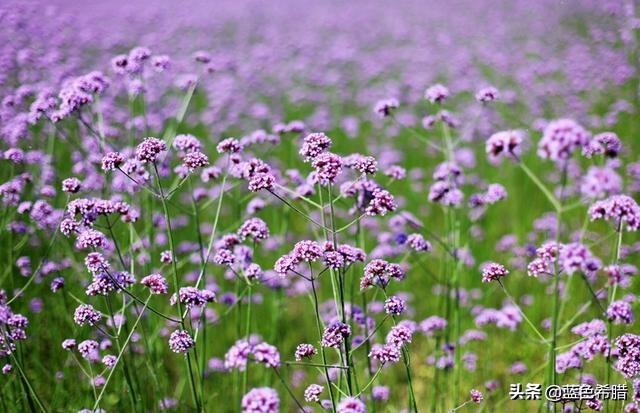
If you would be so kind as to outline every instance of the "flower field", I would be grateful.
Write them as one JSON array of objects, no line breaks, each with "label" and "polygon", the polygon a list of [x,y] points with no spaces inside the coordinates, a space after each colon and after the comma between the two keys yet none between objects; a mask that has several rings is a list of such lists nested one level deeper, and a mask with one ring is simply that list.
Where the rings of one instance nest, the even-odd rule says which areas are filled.
[{"label": "flower field", "polygon": [[640,310],[638,270],[640,263],[640,5],[633,0],[531,1],[520,0],[386,1],[297,0],[88,2],[6,0],[0,8],[0,412],[221,412],[264,413],[287,412],[381,413],[394,412],[640,412]]}]

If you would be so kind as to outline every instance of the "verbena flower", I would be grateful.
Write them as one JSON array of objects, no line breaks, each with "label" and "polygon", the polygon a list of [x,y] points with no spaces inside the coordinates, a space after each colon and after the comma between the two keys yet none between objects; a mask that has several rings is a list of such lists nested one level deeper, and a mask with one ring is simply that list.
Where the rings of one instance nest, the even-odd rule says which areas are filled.
[{"label": "verbena flower", "polygon": [[152,294],[167,294],[168,290],[168,285],[166,280],[161,274],[155,273],[147,276],[142,279],[140,283],[148,288]]},{"label": "verbena flower", "polygon": [[336,408],[337,413],[366,413],[366,406],[360,399],[353,397],[346,397],[340,401]]},{"label": "verbena flower", "polygon": [[339,321],[336,321],[327,327],[326,327],[322,335],[321,344],[324,347],[330,347],[339,348],[347,337],[351,336],[351,327],[347,324],[345,324]]},{"label": "verbena flower", "polygon": [[152,137],[148,137],[136,147],[135,154],[137,160],[143,163],[152,163],[156,161],[161,153],[166,151],[167,147],[165,142],[159,139]]},{"label": "verbena flower", "polygon": [[397,99],[393,98],[389,98],[387,99],[379,100],[374,107],[374,111],[377,115],[381,117],[385,117],[389,116],[393,111],[399,107],[399,103]]},{"label": "verbena flower", "polygon": [[184,330],[177,330],[172,332],[169,339],[169,346],[172,351],[176,353],[184,353],[188,352],[191,348],[195,346],[195,342],[188,332]]},{"label": "verbena flower", "polygon": [[581,125],[570,119],[559,119],[550,122],[544,129],[542,137],[538,145],[538,155],[544,159],[549,159],[556,162],[568,160],[576,150],[580,150],[589,143],[590,135]]},{"label": "verbena flower", "polygon": [[320,396],[322,393],[324,389],[324,387],[320,385],[316,384],[311,384],[305,389],[304,394],[304,400],[309,403],[319,403],[320,401]]},{"label": "verbena flower", "polygon": [[296,361],[300,361],[305,358],[310,358],[317,354],[317,350],[312,344],[302,343],[296,347],[295,353],[295,357]]},{"label": "verbena flower", "polygon": [[634,199],[626,195],[614,195],[604,200],[595,202],[588,210],[589,215],[592,221],[600,219],[609,220],[613,221],[617,227],[624,228],[628,231],[637,231],[640,227],[640,208]]},{"label": "verbena flower", "polygon": [[449,90],[444,86],[440,84],[436,84],[427,88],[425,92],[425,99],[432,103],[441,103],[445,101],[449,96]]},{"label": "verbena flower", "polygon": [[516,130],[511,130],[494,133],[486,142],[485,149],[489,162],[493,164],[498,164],[505,158],[519,159],[522,152],[522,148],[524,139],[524,135],[522,131]]},{"label": "verbena flower", "polygon": [[102,317],[100,313],[93,308],[93,306],[86,304],[84,304],[77,307],[74,313],[74,320],[78,325],[82,326],[87,324],[92,326],[96,324],[100,321]]},{"label": "verbena flower", "polygon": [[304,138],[303,144],[299,152],[305,161],[310,161],[316,158],[317,156],[331,148],[332,143],[331,139],[323,133],[311,133]]},{"label": "verbena flower", "polygon": [[496,281],[503,277],[508,276],[509,272],[504,266],[498,263],[490,262],[482,266],[482,281],[487,282]]},{"label": "verbena flower", "polygon": [[242,413],[278,413],[280,410],[280,401],[277,393],[274,389],[265,387],[251,389],[247,394],[243,396],[241,405],[242,409]]}]

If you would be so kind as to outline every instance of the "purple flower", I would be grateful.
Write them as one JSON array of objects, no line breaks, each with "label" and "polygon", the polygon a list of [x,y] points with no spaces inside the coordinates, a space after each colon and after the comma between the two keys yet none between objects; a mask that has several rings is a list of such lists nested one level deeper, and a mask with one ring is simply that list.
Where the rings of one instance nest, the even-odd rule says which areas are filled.
[{"label": "purple flower", "polygon": [[399,103],[397,99],[393,98],[385,99],[377,101],[374,107],[374,112],[379,116],[383,118],[389,116],[393,111],[399,107]]},{"label": "purple flower", "polygon": [[251,354],[252,348],[251,344],[245,339],[241,339],[236,341],[234,345],[230,347],[225,355],[224,364],[225,368],[229,370],[233,369],[237,369],[241,371],[245,371],[249,356]]},{"label": "purple flower", "polygon": [[158,159],[159,154],[167,150],[167,146],[165,142],[159,139],[152,137],[148,137],[136,147],[135,154],[137,160],[143,163],[154,162]]},{"label": "purple flower", "polygon": [[68,351],[74,349],[76,346],[76,340],[74,339],[65,339],[62,343],[61,345],[63,349]]},{"label": "purple flower", "polygon": [[162,251],[160,255],[160,262],[164,264],[169,264],[173,262],[173,255],[171,251],[169,250],[165,250],[167,251]]},{"label": "purple flower", "polygon": [[217,251],[213,259],[213,262],[218,265],[229,266],[233,265],[235,262],[235,256],[232,251],[223,248]]},{"label": "purple flower", "polygon": [[60,230],[63,235],[67,236],[67,237],[71,235],[71,234],[78,233],[80,229],[80,224],[76,221],[72,219],[67,218],[67,219],[62,220],[60,224]]},{"label": "purple flower", "polygon": [[580,187],[580,191],[583,196],[593,199],[598,198],[602,198],[606,196],[620,193],[622,189],[622,178],[617,174],[613,168],[607,166],[601,167],[595,166],[591,166],[581,180]]},{"label": "purple flower", "polygon": [[476,100],[483,103],[493,102],[499,98],[499,91],[495,87],[489,86],[479,90],[475,95]]},{"label": "purple flower", "polygon": [[174,139],[172,144],[173,148],[185,153],[197,152],[201,150],[202,146],[199,140],[195,136],[188,134],[178,134]]},{"label": "purple flower", "polygon": [[357,155],[356,158],[351,166],[349,166],[362,174],[366,174],[373,175],[377,172],[378,167],[377,162],[375,158],[371,156],[365,156]]},{"label": "purple flower", "polygon": [[271,190],[274,186],[276,180],[274,176],[268,173],[257,173],[250,178],[248,188],[252,192],[256,192],[262,190]]},{"label": "purple flower", "polygon": [[309,403],[319,403],[320,401],[320,396],[322,393],[324,389],[324,387],[320,385],[316,384],[311,384],[305,389],[304,394],[304,400]]},{"label": "purple flower", "polygon": [[461,206],[464,196],[463,194],[453,183],[446,181],[436,181],[430,188],[428,196],[429,201],[442,204],[442,205],[456,207]]},{"label": "purple flower", "polygon": [[82,185],[80,180],[74,177],[70,178],[68,178],[62,181],[62,188],[63,192],[70,193],[76,193],[80,191]]},{"label": "purple flower", "polygon": [[390,263],[384,260],[376,259],[368,263],[365,267],[363,276],[360,281],[360,288],[364,289],[375,285],[381,288],[385,289],[391,279],[402,280],[404,277],[404,272],[401,267],[397,264]]},{"label": "purple flower", "polygon": [[634,320],[631,304],[624,300],[618,300],[611,303],[607,309],[606,314],[608,319],[616,324],[632,324]]},{"label": "purple flower", "polygon": [[152,294],[166,294],[168,291],[168,285],[166,280],[161,274],[155,273],[147,276],[142,279],[140,283],[148,288]]},{"label": "purple flower", "polygon": [[84,304],[77,307],[74,313],[74,319],[75,323],[81,326],[87,324],[92,326],[100,321],[102,317],[100,312],[96,311],[92,305]]},{"label": "purple flower", "polygon": [[470,394],[472,402],[479,404],[483,399],[483,394],[479,391],[475,389],[470,390]]},{"label": "purple flower", "polygon": [[410,248],[417,252],[429,252],[432,250],[432,246],[430,242],[425,240],[421,234],[414,233],[407,236],[406,243]]},{"label": "purple flower", "polygon": [[310,161],[317,157],[320,154],[326,151],[331,147],[332,143],[331,139],[323,133],[311,133],[304,138],[303,144],[299,152],[300,154],[306,162]]},{"label": "purple flower", "polygon": [[590,135],[581,125],[570,119],[558,119],[550,122],[545,128],[541,139],[538,145],[538,156],[544,159],[549,159],[555,162],[564,161],[570,158],[573,153],[576,149],[581,149],[589,143]]},{"label": "purple flower", "polygon": [[337,413],[366,413],[366,405],[362,401],[357,398],[353,397],[347,397],[342,399],[338,405],[336,409]]},{"label": "purple flower", "polygon": [[280,401],[277,392],[271,388],[265,387],[257,388],[251,389],[248,393],[243,396],[241,405],[242,407],[242,413],[279,413],[280,407]]},{"label": "purple flower", "polygon": [[267,366],[272,368],[276,368],[280,366],[280,355],[276,347],[269,344],[265,342],[253,346],[252,353],[253,356],[257,362],[266,364]]},{"label": "purple flower", "polygon": [[[85,340],[78,344],[78,350],[82,357],[88,360],[95,361],[99,360],[99,350],[98,352],[99,345],[97,341],[93,340]],[[63,342],[63,348],[67,341]]]},{"label": "purple flower", "polygon": [[606,325],[604,321],[597,319],[595,319],[589,322],[584,322],[577,325],[572,328],[571,331],[573,333],[583,337],[590,337],[596,335],[604,334],[606,331]]},{"label": "purple flower", "polygon": [[64,284],[65,282],[63,277],[56,277],[51,281],[50,286],[51,291],[54,293],[64,288]]},{"label": "purple flower", "polygon": [[207,156],[204,153],[197,151],[187,153],[183,156],[182,160],[184,167],[186,167],[189,172],[194,172],[196,169],[205,167],[205,166],[209,165],[209,161]]},{"label": "purple flower", "polygon": [[342,159],[337,155],[330,152],[324,152],[317,155],[312,161],[312,165],[315,169],[317,179],[320,184],[325,186],[334,183],[336,179],[342,171]]},{"label": "purple flower", "polygon": [[319,243],[309,240],[304,240],[296,243],[291,253],[291,256],[295,262],[315,262],[323,256],[323,250]]},{"label": "purple flower", "polygon": [[629,231],[637,231],[640,227],[640,208],[634,199],[626,195],[614,195],[604,200],[595,202],[589,209],[588,212],[592,221],[599,219],[612,220],[620,230],[624,227]]},{"label": "purple flower", "polygon": [[106,355],[102,358],[102,362],[106,367],[111,369],[112,368],[116,365],[117,359],[117,357],[113,355]]},{"label": "purple flower", "polygon": [[385,302],[384,307],[386,313],[395,316],[400,315],[406,310],[406,305],[405,301],[400,298],[396,296],[390,296]]},{"label": "purple flower", "polygon": [[483,265],[482,270],[482,281],[487,282],[496,281],[505,276],[509,274],[509,272],[503,265],[494,262],[490,262]]},{"label": "purple flower", "polygon": [[317,350],[312,344],[302,343],[296,347],[295,353],[295,357],[296,361],[300,361],[305,358],[310,358],[317,354]]},{"label": "purple flower", "polygon": [[390,395],[390,390],[388,386],[373,386],[372,389],[372,394],[371,396],[373,400],[378,401],[386,401],[389,399]]},{"label": "purple flower", "polygon": [[400,360],[401,354],[398,346],[391,344],[387,344],[383,345],[379,344],[374,344],[370,350],[369,357],[377,361],[382,364],[391,363],[395,363]]},{"label": "purple flower", "polygon": [[386,190],[380,188],[376,188],[372,194],[372,198],[365,210],[365,213],[370,216],[385,216],[389,212],[393,212],[397,207],[394,197]]},{"label": "purple flower", "polygon": [[447,327],[447,322],[444,318],[437,316],[431,316],[421,322],[419,326],[421,331],[427,336],[431,337],[438,331],[442,331]]},{"label": "purple flower", "polygon": [[172,351],[176,353],[187,353],[191,348],[195,346],[195,342],[188,332],[184,330],[177,330],[172,332],[169,339],[169,346]]},{"label": "purple flower", "polygon": [[633,334],[625,334],[615,339],[615,346],[618,355],[618,359],[614,366],[625,378],[632,379],[640,375],[640,336]]},{"label": "purple flower", "polygon": [[622,148],[621,142],[617,135],[613,132],[604,132],[594,136],[583,149],[583,154],[585,157],[590,158],[594,155],[604,155],[611,158],[616,158]]},{"label": "purple flower", "polygon": [[92,248],[101,249],[105,247],[107,243],[106,237],[99,231],[93,229],[89,229],[80,233],[77,238],[75,244],[77,248],[81,249],[85,249]]},{"label": "purple flower", "polygon": [[323,256],[323,262],[326,266],[330,268],[335,269],[343,268],[345,265],[345,258],[339,251],[327,250],[326,247]]},{"label": "purple flower", "polygon": [[242,150],[242,146],[238,140],[234,138],[226,138],[220,142],[217,146],[218,153],[237,153]]},{"label": "purple flower", "polygon": [[517,160],[521,153],[524,133],[522,131],[516,130],[510,130],[495,133],[486,141],[485,148],[489,162],[495,165],[499,164],[503,158],[510,157]]},{"label": "purple flower", "polygon": [[425,92],[425,99],[432,103],[441,103],[449,97],[449,90],[444,86],[440,84],[436,84],[427,88]]},{"label": "purple flower", "polygon": [[327,327],[326,327],[322,335],[321,345],[324,347],[330,347],[339,348],[346,338],[351,335],[351,327],[347,324],[345,324],[339,321],[336,321]]},{"label": "purple flower", "polygon": [[190,308],[202,306],[208,302],[215,300],[215,295],[209,300],[207,295],[202,293],[206,290],[200,290],[194,287],[183,287],[179,289],[178,296],[180,302]]},{"label": "purple flower", "polygon": [[386,340],[387,344],[391,344],[397,347],[400,347],[407,343],[411,343],[413,335],[413,331],[408,325],[400,323],[391,328],[391,329],[387,335]]},{"label": "purple flower", "polygon": [[244,222],[238,230],[238,236],[243,240],[249,238],[257,242],[261,242],[269,237],[269,230],[266,222],[259,218],[250,218]]}]

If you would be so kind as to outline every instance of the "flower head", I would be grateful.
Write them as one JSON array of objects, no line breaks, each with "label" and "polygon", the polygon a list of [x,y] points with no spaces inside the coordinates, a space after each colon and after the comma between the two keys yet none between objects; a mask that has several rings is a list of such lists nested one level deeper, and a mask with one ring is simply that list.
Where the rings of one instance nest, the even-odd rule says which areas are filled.
[{"label": "flower head", "polygon": [[148,137],[136,147],[135,154],[137,160],[143,163],[153,162],[157,161],[159,154],[167,150],[167,146],[165,142],[161,140],[154,137]]},{"label": "flower head", "polygon": [[74,320],[78,325],[82,326],[86,324],[92,326],[100,321],[102,317],[100,312],[96,311],[93,306],[86,304],[82,304],[75,309],[74,316]]},{"label": "flower head", "polygon": [[444,86],[440,84],[436,84],[427,88],[425,92],[425,99],[432,103],[441,103],[445,101],[449,96],[449,90]]},{"label": "flower head", "polygon": [[324,389],[324,387],[320,385],[316,384],[311,384],[305,389],[304,394],[304,400],[309,403],[319,403],[320,401],[320,396],[322,393]]},{"label": "flower head", "polygon": [[155,273],[147,276],[141,279],[140,283],[148,288],[152,294],[166,294],[168,291],[168,285],[166,280],[161,274]]},{"label": "flower head", "polygon": [[299,152],[304,159],[307,162],[312,160],[322,153],[326,151],[331,147],[332,143],[331,139],[323,133],[311,133],[304,138],[303,144]]},{"label": "flower head", "polygon": [[613,220],[617,228],[622,229],[623,225],[629,231],[637,231],[640,227],[640,208],[634,199],[626,195],[614,195],[606,199],[596,202],[589,208],[588,212],[592,221],[598,219]]},{"label": "flower head", "polygon": [[495,165],[500,163],[503,158],[510,157],[516,159],[518,159],[522,151],[523,137],[523,132],[518,130],[511,130],[494,133],[486,142],[485,148],[489,162]]},{"label": "flower head", "polygon": [[374,111],[377,115],[381,117],[385,117],[390,116],[393,111],[399,107],[399,103],[397,99],[393,98],[381,100],[376,103],[374,107]]},{"label": "flower head", "polygon": [[172,332],[169,339],[169,346],[172,351],[176,353],[184,353],[188,352],[191,348],[195,346],[195,342],[188,332],[184,330],[177,330]]},{"label": "flower head", "polygon": [[509,271],[502,265],[498,263],[490,262],[482,266],[482,282],[489,282],[498,280],[503,277],[509,274]]},{"label": "flower head", "polygon": [[280,410],[280,401],[277,393],[274,389],[266,387],[258,388],[251,389],[248,393],[243,396],[241,404],[242,409],[242,413],[278,413]]},{"label": "flower head", "polygon": [[555,162],[565,161],[570,158],[573,153],[576,149],[581,149],[589,143],[590,135],[581,125],[570,119],[558,119],[550,122],[545,128],[541,139],[538,145],[538,155],[544,159],[549,159]]},{"label": "flower head", "polygon": [[317,350],[312,344],[302,343],[296,347],[295,353],[295,357],[296,361],[300,361],[305,358],[310,358],[317,354]]}]

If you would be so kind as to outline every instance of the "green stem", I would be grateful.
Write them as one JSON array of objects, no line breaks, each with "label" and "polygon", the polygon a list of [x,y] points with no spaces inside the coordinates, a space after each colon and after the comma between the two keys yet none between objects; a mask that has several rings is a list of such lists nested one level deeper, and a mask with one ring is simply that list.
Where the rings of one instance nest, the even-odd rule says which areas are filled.
[{"label": "green stem", "polygon": [[536,185],[543,193],[547,198],[554,208],[555,211],[559,213],[562,211],[562,207],[560,203],[552,193],[540,180],[521,160],[518,164],[520,167]]},{"label": "green stem", "polygon": [[[180,324],[184,330],[185,326],[181,303],[179,297],[179,289],[180,287],[178,278],[177,257],[174,242],[170,216],[163,190],[160,176],[158,172],[157,165],[153,162],[153,166],[159,190],[161,197],[160,196],[164,214],[165,222],[167,229],[169,244],[172,257],[173,280],[175,293],[177,298],[177,303],[178,315],[180,319]],[[186,362],[188,369],[188,374],[192,393],[192,397],[198,412],[202,411],[201,405],[196,386],[190,354],[187,351],[186,356]]]},{"label": "green stem", "polygon": [[93,412],[97,409],[112,376],[116,369],[116,367],[122,358],[123,354],[133,335],[138,325],[141,320],[151,296],[151,293],[146,300],[144,305],[142,309],[126,339],[119,351],[115,364],[110,371],[93,407]]}]

